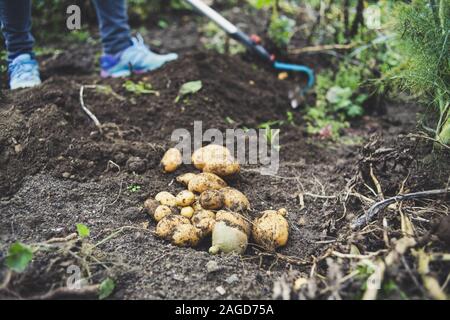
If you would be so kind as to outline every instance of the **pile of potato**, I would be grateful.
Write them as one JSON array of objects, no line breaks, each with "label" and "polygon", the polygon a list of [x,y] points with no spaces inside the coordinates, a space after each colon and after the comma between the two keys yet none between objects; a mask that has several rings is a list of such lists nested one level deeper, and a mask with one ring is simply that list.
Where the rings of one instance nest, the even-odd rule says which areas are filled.
[{"label": "pile of potato", "polygon": [[[157,222],[156,235],[178,246],[197,246],[202,239],[211,237],[212,245],[209,250],[211,254],[235,252],[241,254],[245,252],[251,235],[255,243],[264,248],[272,251],[286,244],[288,239],[289,227],[286,217],[287,213],[285,209],[264,211],[252,222],[248,214],[251,210],[250,202],[244,194],[238,190],[229,186],[222,178],[228,176],[236,174],[240,171],[240,166],[234,159],[227,148],[216,145],[209,145],[195,151],[192,156],[192,162],[196,168],[203,171],[199,173],[188,173],[178,176],[175,180],[187,188],[175,195],[163,190],[154,197],[146,200],[144,206],[153,219]],[[162,166],[165,172],[174,172],[181,164],[181,154],[176,148],[171,148],[166,153],[161,161]]]}]

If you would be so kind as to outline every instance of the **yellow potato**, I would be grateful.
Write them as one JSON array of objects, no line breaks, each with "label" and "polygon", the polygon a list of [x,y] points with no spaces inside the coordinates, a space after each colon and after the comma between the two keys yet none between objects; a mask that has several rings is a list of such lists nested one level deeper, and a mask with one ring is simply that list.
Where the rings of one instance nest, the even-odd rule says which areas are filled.
[{"label": "yellow potato", "polygon": [[203,209],[199,201],[200,200],[196,200],[192,205],[192,207],[194,210],[194,212],[197,212],[203,210]]},{"label": "yellow potato", "polygon": [[232,157],[230,151],[226,148],[222,146],[214,144],[210,144],[195,151],[192,156],[192,162],[196,168],[202,170],[204,166],[208,163],[215,162],[223,162],[228,160]]},{"label": "yellow potato", "polygon": [[148,198],[144,203],[144,207],[149,215],[153,217],[154,217],[154,215],[156,208],[160,205],[159,201],[155,200],[156,199]]},{"label": "yellow potato", "polygon": [[210,173],[200,173],[190,180],[188,186],[188,190],[197,193],[201,193],[207,190],[215,190],[220,189],[226,187],[226,182],[218,176],[214,174]]},{"label": "yellow potato", "polygon": [[159,192],[155,197],[155,201],[156,200],[160,202],[160,204],[170,206],[175,206],[176,204],[176,198],[171,193],[164,191],[163,192]]},{"label": "yellow potato", "polygon": [[176,170],[182,163],[182,157],[181,153],[178,149],[174,148],[171,148],[166,151],[161,161],[161,165],[162,165],[165,172],[172,172]]},{"label": "yellow potato", "polygon": [[194,209],[192,207],[188,206],[181,208],[180,214],[185,217],[190,219],[193,215],[194,213]]},{"label": "yellow potato", "polygon": [[222,193],[218,190],[207,190],[203,192],[202,192],[199,198],[199,200],[201,207],[207,210],[215,210],[220,209],[223,207],[224,203],[224,197]]},{"label": "yellow potato", "polygon": [[178,225],[185,224],[190,224],[190,220],[180,215],[173,215],[173,214],[165,217],[161,220],[158,223],[156,227],[156,235],[161,238],[163,239],[170,240],[173,234],[175,229]]},{"label": "yellow potato", "polygon": [[223,221],[228,225],[235,228],[239,229],[245,233],[245,234],[250,235],[251,227],[250,223],[240,214],[239,213],[222,210],[221,210],[216,213],[216,221],[218,222]]},{"label": "yellow potato", "polygon": [[156,209],[154,213],[154,219],[158,222],[168,215],[172,214],[172,212],[171,208],[165,205],[159,205]]},{"label": "yellow potato", "polygon": [[176,205],[183,207],[190,206],[195,200],[195,196],[193,192],[186,190],[182,190],[176,197]]},{"label": "yellow potato", "polygon": [[224,200],[224,207],[227,208],[232,211],[239,212],[245,211],[250,209],[250,205],[249,201],[245,195],[243,193],[236,189],[229,187],[225,187],[227,188],[223,188],[219,191],[223,194]]},{"label": "yellow potato", "polygon": [[236,174],[240,172],[240,167],[239,163],[232,159],[228,159],[228,160],[220,162],[221,161],[216,161],[210,162],[205,164],[203,168],[203,172],[208,172],[213,173],[219,176],[224,177]]},{"label": "yellow potato", "polygon": [[282,215],[287,213],[285,209],[280,209],[278,212],[274,210],[267,210],[261,213],[261,216],[254,221],[253,226],[252,232],[255,242],[263,247],[267,250],[272,251],[279,247],[286,245],[288,240],[289,232],[289,225],[287,221]]},{"label": "yellow potato", "polygon": [[194,173],[186,173],[181,175],[176,178],[176,181],[183,184],[183,185],[188,186],[189,181],[197,175]]},{"label": "yellow potato", "polygon": [[193,225],[189,224],[181,224],[176,227],[172,236],[171,239],[172,244],[179,246],[190,246],[194,247],[195,246],[199,243],[200,239],[200,237],[199,230],[194,227]]},{"label": "yellow potato", "polygon": [[209,236],[212,232],[214,226],[216,222],[215,220],[215,216],[216,216],[214,212],[209,210],[202,210],[200,211],[195,213],[191,220],[193,225],[198,229],[201,230],[201,237]]},{"label": "yellow potato", "polygon": [[220,252],[226,253],[230,253],[234,252],[239,254],[243,254],[247,248],[248,242],[248,237],[246,233],[236,227],[232,227],[228,225],[223,221],[217,221],[214,226],[212,234],[212,245],[209,250],[210,254],[216,254]]}]

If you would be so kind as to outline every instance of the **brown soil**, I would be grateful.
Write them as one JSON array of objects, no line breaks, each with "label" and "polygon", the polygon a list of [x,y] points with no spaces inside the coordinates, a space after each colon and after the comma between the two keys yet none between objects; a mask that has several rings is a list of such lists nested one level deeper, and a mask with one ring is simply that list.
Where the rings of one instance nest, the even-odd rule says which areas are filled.
[{"label": "brown soil", "polygon": [[[412,191],[442,187],[448,180],[448,171],[422,159],[430,152],[432,144],[398,136],[414,131],[416,106],[403,103],[389,105],[385,116],[364,118],[353,125],[344,136],[347,143],[334,143],[306,137],[300,111],[295,113],[295,124],[281,126],[281,165],[278,176],[262,176],[251,168],[245,168],[240,176],[229,182],[248,196],[255,211],[285,207],[289,212],[290,238],[287,246],[279,250],[279,258],[264,254],[251,246],[244,256],[230,255],[209,256],[206,244],[197,249],[175,247],[153,236],[154,224],[142,210],[143,200],[165,189],[175,193],[183,189],[172,181],[178,174],[193,170],[187,165],[174,174],[164,174],[158,165],[164,151],[170,144],[170,135],[175,128],[192,129],[194,120],[203,120],[203,129],[241,127],[253,128],[266,121],[284,119],[290,109],[287,94],[291,80],[281,81],[271,72],[241,59],[194,50],[160,70],[134,79],[150,82],[160,95],[132,95],[122,87],[123,79],[102,80],[96,75],[94,59],[95,48],[81,45],[58,56],[42,57],[44,84],[37,88],[12,92],[2,89],[0,107],[0,260],[4,260],[9,245],[16,240],[26,243],[36,243],[74,233],[76,223],[85,223],[91,230],[90,243],[97,243],[119,228],[124,230],[95,249],[95,255],[100,262],[89,260],[92,283],[100,282],[107,274],[115,279],[117,286],[112,298],[187,299],[269,299],[273,297],[274,282],[308,275],[315,258],[319,272],[326,272],[327,265],[321,257],[331,249],[347,252],[351,243],[357,244],[361,251],[375,251],[383,246],[379,233],[371,238],[349,231],[349,223],[366,208],[356,198],[347,203],[345,218],[342,203],[338,200],[304,195],[305,207],[300,206],[299,193],[335,195],[344,191],[351,181],[356,181],[355,190],[375,199],[364,185],[374,186],[367,174],[371,162],[386,196],[396,195],[407,176],[405,188]],[[0,291],[0,297],[32,297],[64,285],[69,275],[66,271],[68,265],[81,263],[73,255],[38,252],[25,273],[13,276],[8,291]],[[79,97],[80,85],[109,84],[123,99],[87,88],[83,99],[106,128],[102,136],[80,106]],[[190,80],[203,80],[203,89],[183,102],[174,104],[180,85]],[[216,261],[222,270],[207,273],[207,264]],[[406,290],[411,297],[421,296],[410,284]],[[381,148],[393,148],[377,158],[372,155]],[[440,279],[448,273],[448,266],[437,270]],[[342,297],[354,298],[351,284]],[[134,193],[128,188],[134,184],[142,187]],[[219,285],[226,289],[222,296],[216,289]],[[80,51],[89,58],[78,61]],[[448,163],[448,155],[442,155],[441,163]],[[231,275],[237,275],[237,282],[228,281]],[[390,217],[395,225],[399,218]],[[441,205],[449,204],[441,197]],[[226,118],[235,120],[231,126]],[[148,221],[148,229],[142,226]]]}]

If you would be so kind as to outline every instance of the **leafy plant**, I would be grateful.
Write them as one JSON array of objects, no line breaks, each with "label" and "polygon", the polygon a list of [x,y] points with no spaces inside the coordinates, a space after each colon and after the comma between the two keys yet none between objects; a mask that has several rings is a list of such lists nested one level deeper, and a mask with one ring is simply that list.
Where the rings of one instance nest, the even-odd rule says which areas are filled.
[{"label": "leafy plant", "polygon": [[295,20],[283,15],[273,14],[271,20],[269,27],[268,34],[269,36],[274,42],[278,47],[284,47],[288,45],[291,39],[294,34],[296,25]]},{"label": "leafy plant", "polygon": [[137,95],[148,94],[153,94],[157,96],[159,96],[159,92],[153,89],[152,85],[149,83],[145,83],[147,82],[140,81],[136,83],[131,80],[127,80],[123,85],[123,86],[126,90],[127,91]]},{"label": "leafy plant", "polygon": [[436,139],[443,144],[450,145],[450,4],[448,0],[433,1],[419,0],[414,0],[409,4],[401,3],[397,5],[393,21],[393,29],[397,35],[396,40],[398,49],[406,61],[389,73],[388,78],[401,87],[432,101],[438,118],[434,132]]},{"label": "leafy plant", "polygon": [[141,186],[137,184],[132,184],[128,186],[127,189],[129,191],[133,193],[137,192],[141,190]]},{"label": "leafy plant", "polygon": [[8,268],[16,272],[20,273],[24,271],[30,262],[33,258],[33,249],[25,244],[19,242],[15,242],[10,246],[6,260],[6,264]]},{"label": "leafy plant", "polygon": [[180,99],[181,99],[190,94],[194,94],[202,89],[202,83],[199,79],[198,81],[191,81],[183,84],[180,89],[179,92],[179,93],[175,100],[175,103],[178,103]]},{"label": "leafy plant", "polygon": [[102,300],[110,296],[114,290],[115,288],[115,282],[110,278],[106,278],[106,279],[102,281],[99,287],[99,299]]},{"label": "leafy plant", "polygon": [[86,238],[90,236],[90,230],[86,225],[79,223],[76,225],[77,232],[80,238]]}]

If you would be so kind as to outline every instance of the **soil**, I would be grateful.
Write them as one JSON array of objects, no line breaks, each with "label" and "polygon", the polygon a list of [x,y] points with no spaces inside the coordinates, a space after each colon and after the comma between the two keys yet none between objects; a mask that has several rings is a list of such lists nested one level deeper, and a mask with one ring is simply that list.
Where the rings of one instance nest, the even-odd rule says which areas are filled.
[{"label": "soil", "polygon": [[[290,237],[287,246],[280,249],[278,257],[250,246],[245,255],[208,255],[206,243],[195,249],[175,247],[153,235],[155,225],[141,207],[146,198],[164,190],[175,193],[183,189],[173,180],[179,173],[193,171],[192,167],[184,166],[174,174],[164,174],[158,164],[165,150],[171,145],[170,134],[179,127],[192,131],[194,121],[202,121],[203,129],[254,128],[266,121],[286,119],[286,112],[291,110],[287,93],[294,81],[290,79],[280,81],[274,73],[245,57],[220,55],[193,47],[183,49],[180,59],[148,75],[134,76],[132,80],[150,82],[159,95],[135,95],[124,90],[122,79],[100,80],[94,57],[99,47],[83,44],[68,48],[62,54],[40,56],[44,83],[37,88],[15,91],[1,90],[0,115],[0,261],[4,261],[9,245],[15,241],[32,244],[74,233],[77,222],[89,226],[91,235],[87,241],[74,243],[76,255],[39,251],[25,272],[12,278],[8,291],[0,291],[0,296],[18,298],[36,297],[66,284],[68,278],[67,267],[72,264],[82,267],[86,260],[89,265],[91,283],[97,283],[107,276],[115,278],[116,288],[111,299],[274,299],[274,284],[308,275],[315,260],[319,271],[326,273],[328,266],[321,257],[332,249],[348,252],[349,245],[355,242],[362,252],[375,251],[381,247],[379,237],[366,238],[349,230],[350,221],[367,207],[356,200],[348,202],[345,213],[341,201],[326,196],[337,195],[356,179],[355,190],[374,198],[362,182],[374,187],[367,177],[368,167],[372,165],[386,196],[396,195],[403,181],[409,176],[404,188],[415,191],[444,187],[448,178],[448,168],[437,167],[429,155],[433,144],[406,135],[414,130],[419,107],[412,103],[389,103],[384,116],[368,116],[352,124],[340,143],[307,137],[300,110],[294,112],[294,124],[283,125],[280,132],[281,160],[278,176],[262,176],[252,167],[245,167],[240,175],[228,182],[248,196],[255,214],[261,210],[285,208],[289,211]],[[100,134],[92,121],[81,108],[79,99],[80,85],[109,85],[116,94],[86,88],[83,100],[104,126],[104,133]],[[178,103],[173,103],[181,84],[194,80],[203,80],[201,91]],[[82,243],[96,243],[103,241],[93,251],[97,260],[83,259]],[[304,208],[299,200],[300,193],[318,194],[326,197],[304,196]],[[436,270],[441,280],[449,271],[445,266]],[[421,296],[415,288],[406,290],[411,297]],[[444,154],[439,163],[448,165],[448,154]],[[389,150],[378,157],[373,156],[382,148]],[[351,285],[343,297],[352,298]],[[441,205],[448,205],[448,200],[442,197],[438,200]],[[106,237],[119,229],[113,238]],[[399,217],[391,217],[395,225]],[[3,266],[0,275],[7,274]],[[141,186],[137,191],[129,187]]]}]

